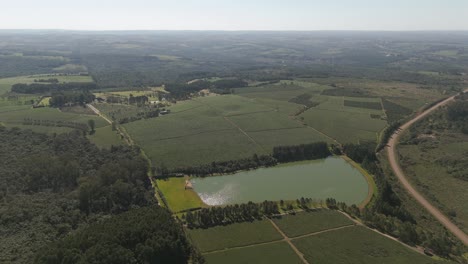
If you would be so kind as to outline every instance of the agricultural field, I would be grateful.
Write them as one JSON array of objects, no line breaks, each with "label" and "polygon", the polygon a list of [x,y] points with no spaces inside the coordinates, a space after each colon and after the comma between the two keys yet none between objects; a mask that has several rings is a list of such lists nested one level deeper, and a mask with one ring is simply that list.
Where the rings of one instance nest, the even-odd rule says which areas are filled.
[{"label": "agricultural field", "polygon": [[356,225],[344,215],[336,211],[320,210],[321,211],[304,212],[293,215],[287,215],[273,221],[279,229],[274,228],[270,220],[257,221],[250,223],[241,223],[204,229],[187,229],[190,238],[201,251],[208,263],[295,263],[299,258],[290,245],[284,242],[279,230],[284,233],[309,263],[419,263],[423,264],[440,263],[448,263],[435,260],[403,245],[400,243],[362,226]]},{"label": "agricultural field", "polygon": [[[171,168],[207,164],[213,161],[223,161],[249,157],[254,154],[270,154],[274,146],[282,145],[295,145],[322,141],[341,144],[367,142],[376,143],[387,124],[398,120],[412,113],[415,105],[423,106],[425,101],[441,97],[436,91],[428,90],[426,95],[420,96],[425,90],[409,84],[396,83],[356,82],[351,85],[362,85],[363,89],[351,88],[335,88],[328,85],[314,83],[306,79],[290,81],[281,81],[277,83],[233,89],[235,94],[218,96],[200,97],[170,105],[171,114],[157,118],[132,122],[122,125],[139,146],[141,146],[157,166],[166,166]],[[137,107],[125,105],[115,105],[102,104],[98,105],[104,113],[118,119],[134,115],[139,111]],[[410,101],[400,104],[399,95]],[[383,85],[376,91],[372,90],[373,85]],[[358,97],[351,94],[354,90],[358,91]],[[404,107],[410,102],[413,108]],[[343,80],[338,79],[340,85]]]},{"label": "agricultural field", "polygon": [[204,207],[205,205],[199,197],[196,192],[190,189],[185,189],[186,178],[182,177],[178,177],[176,178],[171,178],[167,179],[157,180],[157,184],[159,189],[163,194],[167,202],[170,209],[174,212],[178,212],[184,210],[193,208]]},{"label": "agricultural field", "polygon": [[339,227],[347,226],[355,224],[351,220],[342,214],[336,211],[330,210],[320,210],[318,211],[301,213],[293,215],[286,215],[279,218],[274,219],[274,221],[283,231],[287,236],[291,238],[303,235]]},{"label": "agricultural field", "polygon": [[252,247],[241,248],[218,252],[204,255],[207,264],[215,264],[219,263],[228,264],[248,263],[269,264],[281,264],[285,263],[292,264],[298,264],[303,263],[300,259],[286,242],[278,242],[274,243]]},{"label": "agricultural field", "polygon": [[356,226],[332,231],[293,240],[293,244],[303,253],[306,259],[311,263],[353,263],[370,264],[381,263],[385,264],[402,263],[427,264],[434,263],[447,263],[434,260],[420,253],[415,252],[399,243],[361,226]]},{"label": "agricultural field", "polygon": [[17,107],[11,109],[9,106],[10,111],[2,111],[5,107],[0,107],[0,122],[9,127],[20,126],[24,125],[27,120],[36,121],[40,122],[42,124],[28,125],[24,126],[35,131],[37,128],[37,132],[45,130],[55,132],[65,130],[60,127],[58,130],[42,128],[43,126],[50,127],[58,127],[58,122],[70,122],[78,124],[82,124],[87,126],[88,120],[94,120],[97,129],[109,125],[106,121],[95,115],[80,114],[63,112],[55,108],[34,108],[27,106]]},{"label": "agricultural field", "polygon": [[[188,229],[187,231],[190,237],[203,254],[204,253],[249,245],[281,240],[282,236],[277,232],[269,220],[260,220],[262,221],[257,221],[241,223],[237,223],[225,226],[219,226],[206,229]],[[214,244],[213,241],[217,241]]]}]

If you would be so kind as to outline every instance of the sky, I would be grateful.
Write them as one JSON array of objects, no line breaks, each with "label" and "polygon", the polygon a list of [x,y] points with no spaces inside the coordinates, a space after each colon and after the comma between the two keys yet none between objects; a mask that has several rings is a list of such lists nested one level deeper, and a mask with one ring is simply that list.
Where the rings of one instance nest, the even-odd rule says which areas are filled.
[{"label": "sky", "polygon": [[387,30],[391,31],[410,30],[468,30],[468,0],[165,0],[81,0],[77,1],[63,0],[0,0],[1,13],[0,20],[0,29],[59,29],[82,30],[296,30],[300,31],[319,30]]}]

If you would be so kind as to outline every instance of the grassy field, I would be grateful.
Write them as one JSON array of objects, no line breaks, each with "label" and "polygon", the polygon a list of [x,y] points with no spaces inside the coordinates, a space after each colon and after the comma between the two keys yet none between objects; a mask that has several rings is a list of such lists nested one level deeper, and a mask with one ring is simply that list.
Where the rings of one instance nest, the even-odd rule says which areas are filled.
[{"label": "grassy field", "polygon": [[350,263],[371,264],[380,263],[384,264],[405,263],[420,264],[441,263],[428,257],[415,252],[408,248],[392,240],[360,226],[357,226],[324,233],[295,240],[293,240],[293,244],[302,252],[307,260],[311,263],[325,263],[344,264]]},{"label": "grassy field", "polygon": [[299,264],[303,262],[300,259],[286,242],[279,242],[270,244],[230,250],[204,255],[204,256],[208,264],[215,264],[219,263],[228,264],[252,263],[259,264],[282,264],[286,263],[291,264]]},{"label": "grassy field", "polygon": [[189,189],[185,190],[185,178],[181,177],[179,178],[171,178],[163,180],[157,180],[157,184],[159,188],[163,193],[170,208],[174,212],[178,212],[187,209],[199,207],[204,207],[205,205],[199,197],[195,191]]},{"label": "grassy field", "polygon": [[117,146],[120,145],[124,144],[124,143],[120,136],[116,131],[112,131],[112,127],[113,126],[110,125],[106,126],[95,129],[95,133],[91,135],[88,135],[89,140],[101,148],[109,148],[113,145]]},{"label": "grassy field", "polygon": [[468,182],[460,177],[468,174],[467,163],[468,165],[468,136],[450,127],[450,123],[446,123],[444,112],[440,111],[415,125],[402,138],[403,144],[398,145],[398,151],[401,157],[400,163],[405,173],[417,189],[428,199],[448,216],[452,218],[459,227],[466,232],[468,232],[468,208],[466,205],[468,197],[466,190],[468,190]]},{"label": "grassy field", "polygon": [[187,230],[190,237],[195,244],[201,251],[202,253],[249,245],[273,241],[281,240],[282,236],[277,232],[269,220],[258,221],[232,224],[225,226],[221,226],[205,229],[192,229]]},{"label": "grassy field", "polygon": [[286,215],[279,218],[273,220],[283,231],[288,237],[295,237],[306,234],[325,230],[329,229],[353,224],[354,223],[342,214],[336,211],[326,210],[318,210],[318,211],[299,213],[295,215]]}]

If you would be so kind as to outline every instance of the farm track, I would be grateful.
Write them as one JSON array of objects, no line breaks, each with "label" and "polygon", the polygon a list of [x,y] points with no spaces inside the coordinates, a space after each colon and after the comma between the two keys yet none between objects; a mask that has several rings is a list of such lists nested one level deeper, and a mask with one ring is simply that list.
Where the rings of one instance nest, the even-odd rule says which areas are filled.
[{"label": "farm track", "polygon": [[304,254],[297,249],[295,245],[291,242],[291,240],[276,224],[273,220],[269,219],[269,220],[276,230],[282,235],[284,239],[282,240],[286,241],[298,256],[305,264],[309,264],[307,260],[304,258]]},{"label": "farm track", "polygon": [[240,127],[235,123],[227,117],[226,116],[223,118],[233,126],[236,128],[243,134],[251,141],[266,153],[268,153],[262,145],[261,145],[257,142],[249,135]]},{"label": "farm track", "polygon": [[[400,182],[410,195],[420,204],[444,226],[454,235],[462,241],[466,245],[468,245],[468,236],[459,228],[446,216],[438,209],[434,206],[420,193],[412,186],[399,164],[398,157],[398,153],[396,148],[399,143],[399,139],[402,133],[405,131],[415,123],[441,107],[446,105],[454,100],[455,96],[452,96],[438,103],[430,108],[419,114],[415,117],[401,126],[391,137],[387,145],[388,160],[394,173]],[[467,88],[464,92],[468,92]]]},{"label": "farm track", "polygon": [[[288,237],[276,224],[272,219],[268,219],[271,223],[277,232],[282,235],[283,239],[266,242],[252,244],[243,246],[239,246],[223,249],[205,252],[201,254],[206,255],[237,249],[249,248],[259,246],[272,244],[276,243],[285,242],[289,244],[289,245],[298,256],[305,264],[309,264],[309,262],[304,258],[304,254],[298,250],[296,246],[291,242],[294,240],[303,238],[320,234],[348,228],[354,227],[358,225],[363,225],[358,222],[353,221],[353,224],[346,225],[344,226],[327,229],[306,234],[294,237]],[[345,215],[348,217],[350,216]]]}]

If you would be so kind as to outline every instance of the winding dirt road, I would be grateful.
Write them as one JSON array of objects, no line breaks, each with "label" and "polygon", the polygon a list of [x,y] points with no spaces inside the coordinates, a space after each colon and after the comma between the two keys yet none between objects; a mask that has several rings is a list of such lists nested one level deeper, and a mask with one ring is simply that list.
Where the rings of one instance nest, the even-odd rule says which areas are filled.
[{"label": "winding dirt road", "polygon": [[[403,125],[392,135],[388,143],[387,147],[388,159],[394,173],[405,188],[419,203],[443,225],[454,235],[462,241],[466,245],[468,245],[468,236],[460,229],[447,217],[427,200],[410,184],[398,162],[398,153],[396,149],[399,142],[400,135],[412,125],[416,122],[420,120],[439,108],[453,101],[455,96],[452,96],[438,103],[430,108],[419,114],[414,118]],[[468,93],[468,89],[464,91]]]}]

